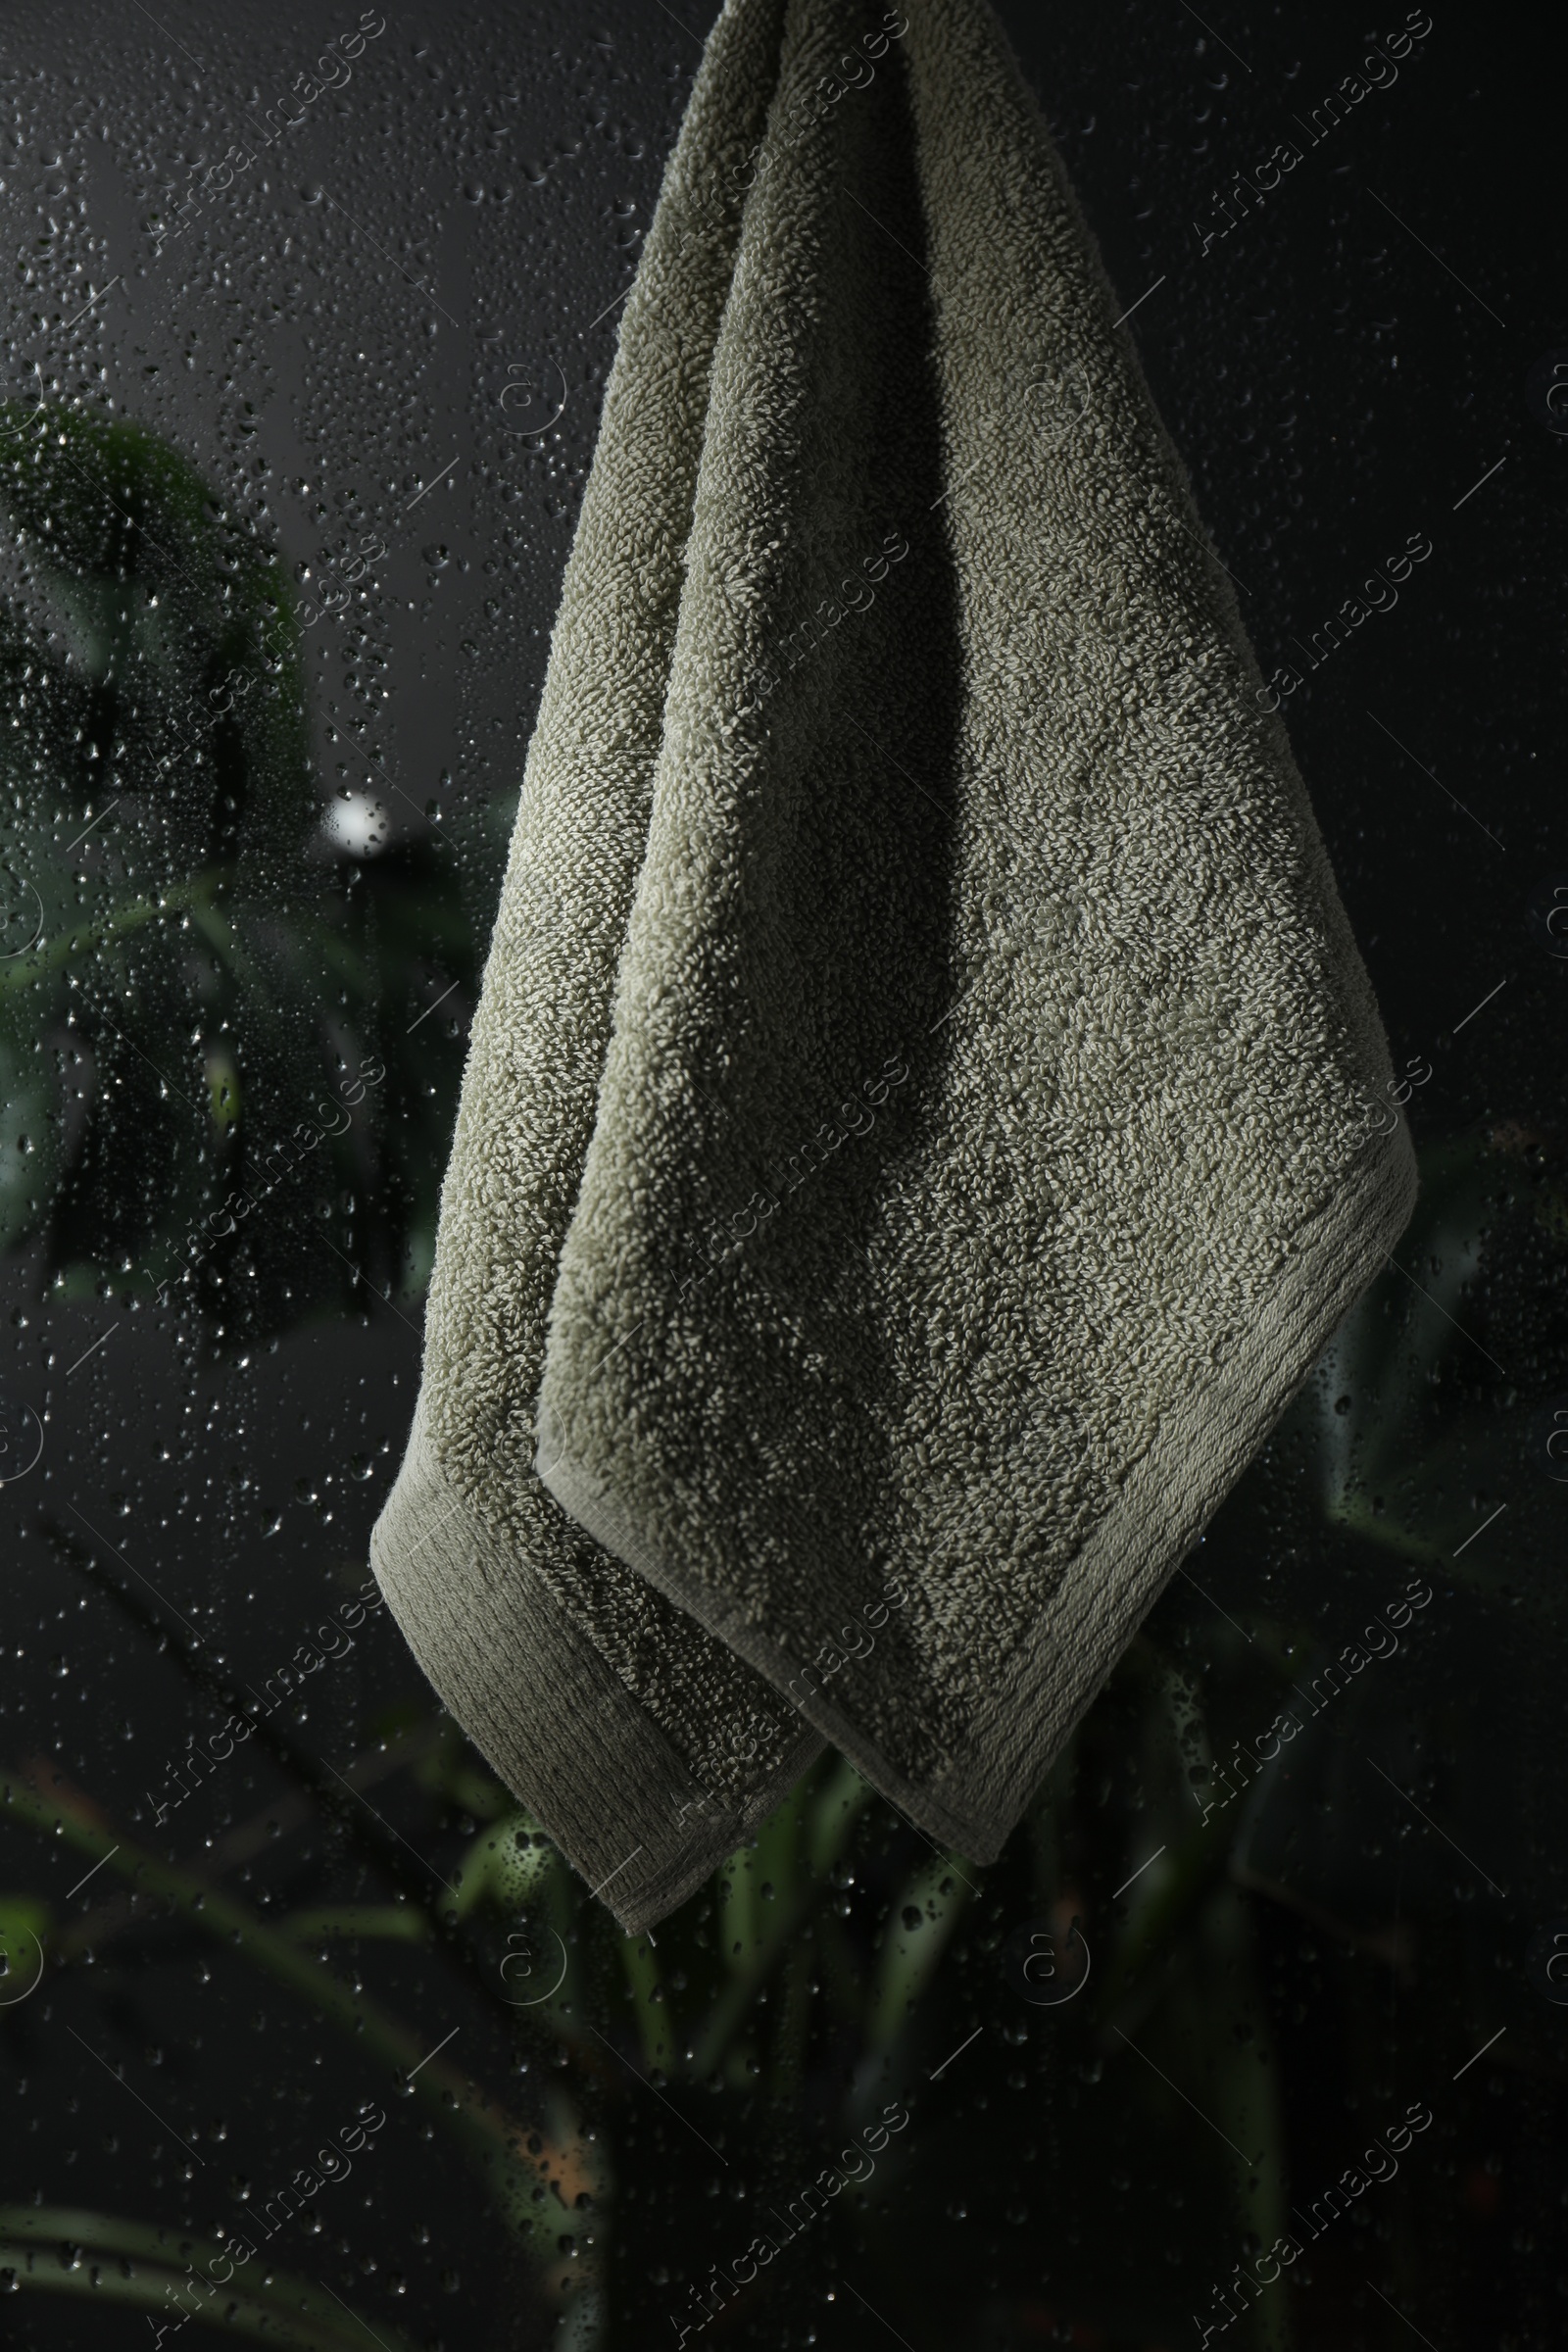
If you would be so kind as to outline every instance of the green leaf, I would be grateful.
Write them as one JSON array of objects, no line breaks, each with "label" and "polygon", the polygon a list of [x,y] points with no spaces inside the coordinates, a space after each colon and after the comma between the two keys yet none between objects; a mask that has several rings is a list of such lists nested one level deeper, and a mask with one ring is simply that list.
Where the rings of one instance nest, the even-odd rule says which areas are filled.
[{"label": "green leaf", "polygon": [[107,1279],[127,1299],[172,1304],[235,1343],[325,1309],[367,1308],[427,1272],[462,1059],[458,1015],[478,994],[478,930],[493,904],[514,794],[434,833],[358,858],[322,829],[328,794],[313,771],[300,612],[277,549],[222,505],[181,454],[129,420],[87,409],[0,403],[0,509],[11,523],[13,586],[0,600],[0,675],[14,718],[0,750],[0,1072],[7,1107],[0,1129],[0,1248],[42,1237],[47,1263],[73,1295]]},{"label": "green leaf", "polygon": [[249,2270],[249,2258],[237,2261],[221,2237],[158,2228],[85,2209],[27,2206],[0,2207],[0,2280],[19,2289],[68,2294],[163,2314],[172,2332],[186,2317],[217,2329],[299,2348],[299,2352],[362,2352],[368,2336],[376,2338],[390,2352],[415,2352],[414,2340],[379,2316],[373,2328],[341,2299],[265,2259]]}]

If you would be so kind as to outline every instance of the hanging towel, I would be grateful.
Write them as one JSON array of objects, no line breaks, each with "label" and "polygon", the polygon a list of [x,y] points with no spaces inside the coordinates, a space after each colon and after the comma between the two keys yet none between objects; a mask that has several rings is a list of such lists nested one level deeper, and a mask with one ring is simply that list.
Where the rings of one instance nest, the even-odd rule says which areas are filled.
[{"label": "hanging towel", "polygon": [[388,1602],[445,1703],[629,1931],[655,1923],[731,1851],[830,1740],[925,1834],[980,1863],[993,1859],[1078,1717],[1407,1221],[1417,1183],[1378,1013],[1290,747],[1043,121],[986,0],[728,0],[708,44],[624,315],[550,655],[444,1187],[416,1421],[371,1552]]}]

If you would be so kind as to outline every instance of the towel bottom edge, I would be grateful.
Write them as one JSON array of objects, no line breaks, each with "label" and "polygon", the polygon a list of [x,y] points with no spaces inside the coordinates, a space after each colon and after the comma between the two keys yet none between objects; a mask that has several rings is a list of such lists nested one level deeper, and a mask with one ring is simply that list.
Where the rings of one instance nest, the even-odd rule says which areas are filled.
[{"label": "towel bottom edge", "polygon": [[821,1737],[808,1727],[776,1771],[738,1804],[724,1804],[702,1787],[673,1745],[565,1610],[524,1553],[497,1538],[448,1477],[418,1409],[405,1458],[370,1537],[370,1562],[388,1607],[438,1697],[521,1805],[534,1814],[595,1894],[601,1895],[628,1935],[643,1933],[687,1899],[780,1801],[821,1750]]},{"label": "towel bottom edge", "polygon": [[[962,1753],[950,1755],[936,1776],[914,1776],[825,1691],[791,1703],[920,1830],[979,1865],[994,1861],[1050,1767],[1169,1580],[1302,1384],[1329,1337],[1373,1277],[1409,1220],[1419,1185],[1414,1153],[1402,1125],[1374,1141],[1351,1179],[1295,1236],[1296,1255],[1270,1305],[1218,1374],[1171,1416],[1123,1483],[1120,1499],[1071,1560],[1040,1625],[1004,1663]],[[538,1475],[573,1520],[786,1693],[808,1669],[726,1598],[664,1561],[622,1505],[570,1457],[542,1397],[538,1414]]]}]

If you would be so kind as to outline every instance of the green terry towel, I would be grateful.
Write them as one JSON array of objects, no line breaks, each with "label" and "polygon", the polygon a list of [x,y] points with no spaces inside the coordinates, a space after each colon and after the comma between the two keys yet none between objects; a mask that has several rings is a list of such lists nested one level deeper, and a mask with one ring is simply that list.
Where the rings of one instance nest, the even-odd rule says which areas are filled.
[{"label": "green terry towel", "polygon": [[442,1698],[629,1930],[657,1922],[774,1805],[826,1738],[928,1836],[982,1863],[994,1857],[1066,1735],[1409,1217],[1417,1180],[1377,1010],[1287,738],[1035,103],[985,0],[729,0],[710,36],[623,318],[527,766],[444,1192],[416,1429],[371,1544],[385,1596]]}]

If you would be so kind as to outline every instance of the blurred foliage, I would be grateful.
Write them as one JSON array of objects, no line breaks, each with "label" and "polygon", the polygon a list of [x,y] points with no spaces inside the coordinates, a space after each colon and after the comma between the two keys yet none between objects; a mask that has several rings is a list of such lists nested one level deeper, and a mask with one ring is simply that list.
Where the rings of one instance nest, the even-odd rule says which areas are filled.
[{"label": "blurred foliage", "polygon": [[389,844],[386,810],[365,795],[326,799],[313,775],[299,609],[279,554],[221,505],[183,457],[130,421],[70,409],[0,402],[0,503],[10,526],[0,600],[0,679],[10,719],[0,760],[0,1247],[37,1238],[64,1290],[187,1301],[209,1329],[231,1341],[274,1331],[308,1313],[423,1280],[431,1256],[437,1190],[457,1096],[463,1019],[476,993],[479,950],[470,911],[493,897],[509,808]]},{"label": "blurred foliage", "polygon": [[[192,2318],[226,2333],[290,2348],[288,2352],[363,2352],[367,2336],[373,2333],[385,2352],[416,2352],[412,2339],[380,2319],[377,2332],[340,2300],[289,2272],[259,2264],[256,2276],[236,2270],[225,2238],[145,2226],[83,2209],[0,2206],[0,2280],[45,2293],[140,2309],[155,2333],[145,2341],[154,2346]],[[218,2278],[233,2284],[220,2293]]]}]

